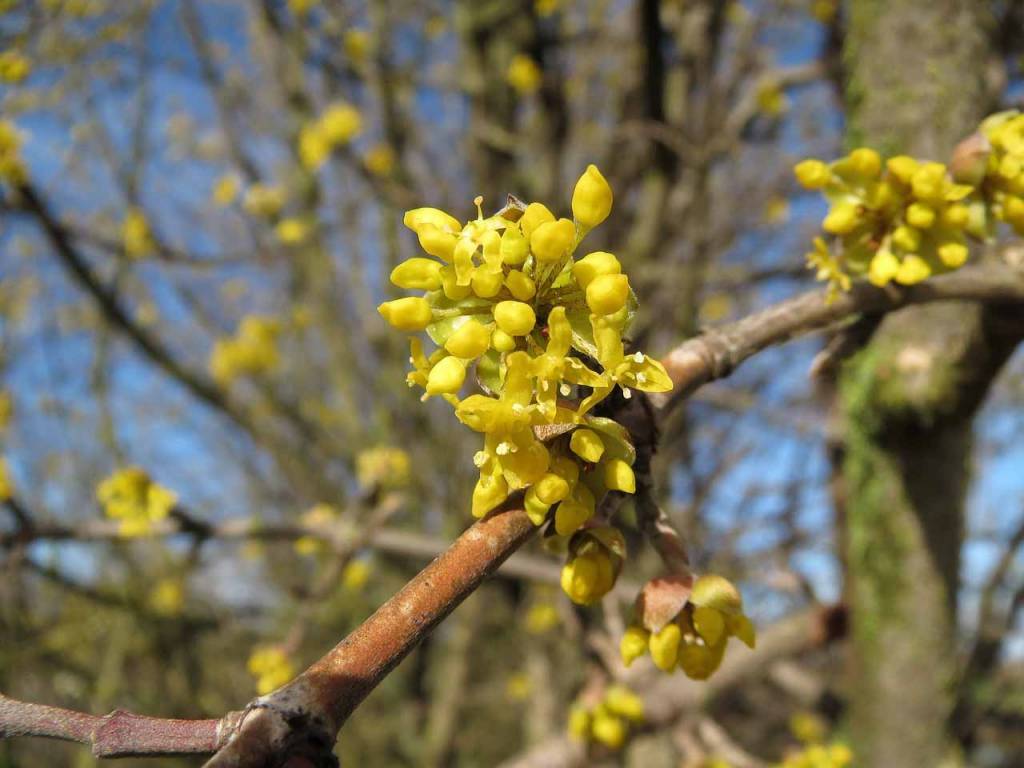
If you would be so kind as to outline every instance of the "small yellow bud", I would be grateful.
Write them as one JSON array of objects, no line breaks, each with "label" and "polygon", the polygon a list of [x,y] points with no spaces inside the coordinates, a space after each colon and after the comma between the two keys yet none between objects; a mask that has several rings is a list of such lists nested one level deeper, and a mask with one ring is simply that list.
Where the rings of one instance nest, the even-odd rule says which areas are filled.
[{"label": "small yellow bud", "polygon": [[418,228],[417,233],[420,245],[428,254],[449,262],[452,261],[455,248],[458,241],[454,235],[439,228],[435,224],[425,223]]},{"label": "small yellow bud", "polygon": [[594,510],[593,505],[589,506],[574,499],[567,499],[558,505],[555,515],[555,531],[561,536],[571,535],[593,516]]},{"label": "small yellow bud", "polygon": [[914,202],[908,208],[906,214],[906,220],[908,224],[918,229],[927,229],[931,227],[936,218],[934,209],[925,204]]},{"label": "small yellow bud", "polygon": [[524,508],[531,522],[536,526],[542,525],[545,521],[551,505],[543,502],[537,497],[536,486],[534,485],[527,489],[524,500]]},{"label": "small yellow bud", "polygon": [[507,498],[509,492],[508,485],[502,474],[500,472],[493,474],[482,474],[478,480],[473,492],[471,508],[473,516],[479,518],[484,516]]},{"label": "small yellow bud", "polygon": [[724,644],[713,648],[705,645],[699,645],[695,643],[686,643],[679,652],[679,666],[690,679],[705,680],[718,669],[724,654]]},{"label": "small yellow bud", "polygon": [[649,648],[652,659],[656,666],[663,671],[670,672],[674,669],[677,663],[681,638],[681,629],[676,623],[669,623],[658,632],[651,634],[649,640]]},{"label": "small yellow bud", "polygon": [[460,358],[452,356],[444,358],[434,365],[429,374],[425,389],[429,395],[452,394],[457,393],[464,382],[466,374],[466,366]]},{"label": "small yellow bud", "polygon": [[848,202],[841,202],[832,206],[822,223],[822,227],[826,232],[839,235],[847,234],[853,231],[861,222],[861,217],[858,205]]},{"label": "small yellow bud", "polygon": [[961,267],[966,261],[969,254],[969,250],[965,244],[957,242],[948,242],[938,247],[938,254],[941,261],[948,267],[955,269]]},{"label": "small yellow bud", "polygon": [[390,275],[390,281],[398,287],[409,290],[424,290],[428,291],[440,289],[442,283],[440,273],[442,266],[439,262],[427,258],[418,257],[408,259],[394,268]]},{"label": "small yellow bud", "polygon": [[505,284],[515,299],[525,302],[532,298],[536,293],[536,284],[533,279],[521,271],[517,270],[511,270],[505,279]]},{"label": "small yellow bud", "polygon": [[919,164],[916,159],[906,155],[898,155],[887,160],[886,165],[889,173],[901,182],[908,185],[919,166]]},{"label": "small yellow bud", "polygon": [[459,358],[472,359],[483,355],[487,350],[490,344],[492,326],[484,325],[474,319],[470,318],[460,325],[449,337],[443,346],[451,354]]},{"label": "small yellow bud", "polygon": [[797,164],[794,168],[794,174],[798,182],[804,187],[808,189],[818,189],[822,188],[828,184],[831,178],[831,171],[825,163],[819,160],[813,159],[807,159]]},{"label": "small yellow bud", "polygon": [[533,202],[528,205],[519,221],[519,225],[524,236],[529,240],[537,227],[543,223],[555,221],[555,217],[547,207],[540,203]]},{"label": "small yellow bud", "polygon": [[558,261],[566,255],[574,245],[576,234],[575,226],[572,221],[563,218],[556,221],[545,222],[538,225],[533,231],[530,237],[530,247],[536,259],[543,263],[550,263]]},{"label": "small yellow bud", "polygon": [[354,106],[344,103],[338,103],[327,108],[320,120],[320,127],[327,141],[335,145],[345,144],[352,140],[362,129],[362,118],[360,112]]},{"label": "small yellow bud", "polygon": [[597,463],[603,455],[605,449],[604,444],[599,435],[592,430],[580,428],[574,431],[570,439],[570,447],[573,452],[581,458],[590,463]]},{"label": "small yellow bud", "polygon": [[598,712],[594,717],[591,727],[591,732],[595,740],[609,748],[615,750],[620,749],[625,742],[627,733],[626,725],[622,719],[605,712]]},{"label": "small yellow bud", "polygon": [[898,259],[890,250],[883,248],[878,251],[872,259],[869,267],[868,278],[871,283],[878,286],[883,286],[888,284],[895,276],[898,271],[900,263]]},{"label": "small yellow bud", "polygon": [[497,327],[492,334],[492,345],[495,350],[503,353],[510,352],[516,348],[516,342],[514,337]]},{"label": "small yellow bud", "polygon": [[459,221],[447,213],[436,208],[424,207],[410,210],[404,214],[403,223],[407,228],[417,232],[424,224],[430,224],[444,231],[454,234],[460,232],[462,227]]},{"label": "small yellow bud", "polygon": [[856,173],[861,176],[869,178],[875,178],[880,174],[882,165],[881,158],[878,152],[869,148],[859,148],[852,151],[848,157],[850,168]]},{"label": "small yellow bud", "polygon": [[644,715],[643,700],[634,692],[622,685],[611,685],[605,693],[604,702],[608,709],[612,712],[634,722],[642,722]]},{"label": "small yellow bud", "polygon": [[612,589],[615,577],[610,557],[601,551],[572,558],[562,569],[561,584],[564,592],[577,604],[586,605],[597,601]]},{"label": "small yellow bud", "polygon": [[960,203],[956,203],[950,205],[943,209],[941,216],[941,223],[945,226],[950,228],[959,229],[966,227],[970,216],[968,207]]},{"label": "small yellow bud", "polygon": [[572,738],[578,741],[584,741],[590,736],[591,722],[591,715],[583,707],[573,707],[570,712],[568,726],[569,733]]},{"label": "small yellow bud", "polygon": [[526,303],[515,301],[502,301],[495,305],[493,312],[496,323],[500,329],[511,336],[523,336],[529,334],[534,328],[536,321],[534,310]]},{"label": "small yellow bud", "polygon": [[523,233],[518,225],[510,225],[505,231],[501,238],[499,251],[502,263],[512,266],[518,266],[524,263],[529,251],[529,240]]},{"label": "small yellow bud", "polygon": [[607,218],[610,213],[613,201],[612,191],[607,181],[595,165],[590,164],[575,185],[571,204],[574,218],[583,229],[589,230],[599,225]]},{"label": "small yellow bud", "polygon": [[721,612],[714,608],[706,606],[695,606],[693,613],[693,624],[696,631],[705,641],[710,646],[716,646],[726,633],[726,624],[725,617]]},{"label": "small yellow bud", "polygon": [[636,485],[634,472],[628,463],[621,459],[612,459],[604,464],[604,480],[606,487],[610,490],[616,490],[631,494],[635,493]]},{"label": "small yellow bud", "polygon": [[580,288],[586,290],[592,281],[599,276],[617,274],[621,273],[621,264],[613,254],[607,252],[597,251],[587,255],[573,264],[572,269],[572,274]]},{"label": "small yellow bud", "polygon": [[932,273],[932,269],[928,263],[922,258],[915,254],[911,254],[904,257],[899,269],[895,277],[896,282],[905,285],[911,285],[922,281],[929,277]]},{"label": "small yellow bud", "polygon": [[629,284],[627,275],[614,274],[598,276],[590,282],[586,290],[586,301],[592,312],[597,315],[609,315],[619,311],[625,306],[629,296]]},{"label": "small yellow bud", "polygon": [[456,301],[466,298],[472,292],[471,285],[459,285],[457,273],[453,267],[445,265],[441,268],[439,273],[444,294],[447,298]]},{"label": "small yellow bud", "polygon": [[501,290],[504,280],[504,276],[501,271],[493,272],[483,268],[478,268],[473,271],[471,281],[471,285],[473,293],[482,298],[491,298],[497,295]]},{"label": "small yellow bud", "polygon": [[562,477],[553,473],[548,473],[541,478],[534,486],[537,498],[543,503],[550,505],[560,502],[568,496],[570,489],[568,482]]},{"label": "small yellow bud", "polygon": [[575,486],[578,481],[580,472],[578,462],[567,456],[557,456],[552,461],[548,471],[565,479],[569,486]]},{"label": "small yellow bud", "polygon": [[918,198],[925,201],[938,201],[943,199],[945,176],[945,166],[940,163],[930,162],[919,166],[911,178],[912,193]]},{"label": "small yellow bud", "polygon": [[641,657],[647,653],[650,633],[642,627],[637,625],[631,625],[626,629],[620,642],[620,655],[625,666],[629,667],[634,660]]},{"label": "small yellow bud", "polygon": [[920,231],[908,226],[899,226],[893,231],[892,241],[894,245],[903,250],[909,252],[915,252],[920,248],[921,242],[921,235]]},{"label": "small yellow bud", "polygon": [[418,297],[407,297],[383,303],[378,306],[378,311],[387,322],[400,330],[407,331],[420,331],[426,328],[433,319],[430,305],[425,298]]}]

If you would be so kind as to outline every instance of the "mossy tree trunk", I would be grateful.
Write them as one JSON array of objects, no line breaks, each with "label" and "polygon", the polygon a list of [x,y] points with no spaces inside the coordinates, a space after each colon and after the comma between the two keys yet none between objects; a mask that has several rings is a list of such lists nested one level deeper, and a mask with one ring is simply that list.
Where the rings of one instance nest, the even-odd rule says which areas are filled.
[{"label": "mossy tree trunk", "polygon": [[[1011,347],[994,333],[984,312],[976,305],[952,303],[905,310],[886,317],[869,343],[843,369],[838,393],[845,418],[845,448],[841,457],[846,497],[845,522],[848,597],[852,606],[851,731],[859,765],[892,768],[942,765],[950,756],[948,720],[954,705],[957,664],[955,658],[956,604],[966,496],[970,473],[972,418]],[[971,0],[851,0],[845,49],[850,146],[868,145],[888,153],[902,152],[945,161],[958,140],[970,133],[989,106],[984,74],[988,53],[988,4]]]}]

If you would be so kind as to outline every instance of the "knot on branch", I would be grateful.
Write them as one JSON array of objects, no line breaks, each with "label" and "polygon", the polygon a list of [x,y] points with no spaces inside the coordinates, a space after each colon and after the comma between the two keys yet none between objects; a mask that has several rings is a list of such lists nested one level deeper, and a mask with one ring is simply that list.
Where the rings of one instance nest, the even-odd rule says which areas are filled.
[{"label": "knot on branch", "polygon": [[339,763],[333,752],[337,729],[323,714],[310,705],[310,689],[300,677],[287,686],[250,702],[234,724],[229,726],[226,745],[205,764],[204,768],[339,768]]}]

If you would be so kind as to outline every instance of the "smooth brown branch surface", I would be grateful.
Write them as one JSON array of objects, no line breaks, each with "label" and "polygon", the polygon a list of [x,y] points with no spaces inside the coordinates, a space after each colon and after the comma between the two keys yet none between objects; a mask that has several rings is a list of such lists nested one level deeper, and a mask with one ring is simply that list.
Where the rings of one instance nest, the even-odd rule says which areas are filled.
[{"label": "smooth brown branch surface", "polygon": [[317,766],[334,765],[333,747],[338,729],[376,685],[437,625],[536,530],[522,509],[519,493],[503,507],[471,527],[356,630],[288,685],[252,703],[226,746],[207,763],[208,768],[237,768],[277,764],[287,758],[302,757]]},{"label": "smooth brown branch surface", "polygon": [[762,350],[858,315],[889,312],[905,306],[947,300],[970,300],[993,304],[1024,302],[1024,269],[995,265],[968,267],[915,285],[902,287],[892,284],[882,289],[866,283],[856,283],[849,292],[839,294],[830,302],[825,291],[817,289],[782,302],[734,322],[707,331],[683,343],[667,354],[662,360],[676,387],[671,394],[652,398],[656,406],[664,407],[687,397],[704,384],[727,376],[740,364]]},{"label": "smooth brown branch surface", "polygon": [[91,745],[94,756],[108,758],[134,756],[213,752],[222,745],[238,713],[232,713],[219,720],[182,720],[145,717],[118,709],[104,716],[97,716],[56,707],[23,702],[0,695],[0,738],[23,736],[47,737]]}]

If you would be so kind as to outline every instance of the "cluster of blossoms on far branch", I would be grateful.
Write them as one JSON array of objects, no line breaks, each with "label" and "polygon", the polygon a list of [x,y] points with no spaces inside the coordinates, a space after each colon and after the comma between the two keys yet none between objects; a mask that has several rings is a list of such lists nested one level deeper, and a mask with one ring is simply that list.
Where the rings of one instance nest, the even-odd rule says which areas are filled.
[{"label": "cluster of blossoms on far branch", "polygon": [[[524,505],[538,527],[550,520],[552,533],[567,538],[594,521],[596,510],[608,491],[635,492],[634,451],[626,429],[612,419],[595,415],[593,409],[619,386],[627,399],[634,389],[663,393],[673,386],[661,364],[641,352],[626,354],[623,336],[636,310],[636,301],[616,256],[599,250],[576,259],[577,248],[588,232],[607,218],[612,206],[612,190],[597,168],[591,165],[577,182],[572,199],[573,219],[557,218],[543,203],[511,204],[494,216],[484,217],[477,197],[478,217],[465,225],[439,209],[421,208],[407,212],[404,219],[429,257],[413,257],[394,268],[390,280],[399,287],[425,293],[380,304],[379,312],[391,325],[408,332],[425,331],[438,348],[428,353],[419,337],[412,337],[410,385],[424,388],[424,398],[440,396],[452,405],[459,420],[484,436],[484,448],[473,457],[480,474],[473,494],[472,513],[479,518],[499,505],[515,490],[527,488]],[[593,603],[612,588],[624,551],[620,536],[615,544],[588,529],[586,538],[570,545],[569,573],[562,581],[573,600]],[[482,392],[460,397],[471,368]]]},{"label": "cluster of blossoms on far branch", "polygon": [[250,673],[256,680],[257,692],[261,695],[267,694],[288,682],[295,676],[294,666],[285,649],[277,645],[266,645],[254,648],[248,660],[248,669]]},{"label": "cluster of blossoms on far branch", "polygon": [[717,575],[703,575],[694,582],[690,590],[685,581],[666,583],[655,580],[648,584],[638,600],[637,621],[628,627],[620,643],[620,654],[627,667],[638,658],[649,653],[654,664],[663,671],[670,673],[679,668],[691,679],[705,680],[720,667],[729,637],[735,637],[752,649],[756,643],[755,629],[749,618],[743,614],[742,596],[729,581]]},{"label": "cluster of blossoms on far branch", "polygon": [[872,148],[858,148],[830,164],[812,158],[798,163],[793,170],[799,183],[807,189],[820,190],[831,205],[821,227],[831,239],[815,238],[813,251],[807,255],[809,266],[817,270],[818,278],[829,282],[831,291],[848,290],[853,278],[863,276],[879,287],[892,282],[904,285],[916,284],[933,275],[961,268],[969,256],[968,240],[987,241],[994,237],[998,220],[1010,224],[1018,234],[1024,233],[1024,116],[1014,111],[996,114],[983,121],[977,132],[963,141],[955,150],[950,165],[901,155],[885,159]]},{"label": "cluster of blossoms on far branch", "polygon": [[610,749],[617,750],[623,746],[629,734],[629,724],[634,723],[642,723],[644,718],[643,702],[638,695],[624,685],[616,684],[607,687],[597,695],[596,701],[589,703],[580,700],[570,709],[568,728],[570,736],[576,740],[599,743]]},{"label": "cluster of blossoms on far branch", "polygon": [[116,471],[100,483],[97,489],[97,496],[106,516],[120,521],[120,535],[127,537],[144,536],[150,532],[154,523],[166,518],[177,502],[176,494],[152,480],[146,471],[138,467],[128,467]]},{"label": "cluster of blossoms on far branch", "polygon": [[276,318],[253,315],[246,315],[241,321],[234,337],[217,340],[211,353],[209,363],[210,370],[215,379],[223,385],[227,385],[240,376],[264,374],[274,371],[280,362],[277,342],[281,329],[281,324]]}]

